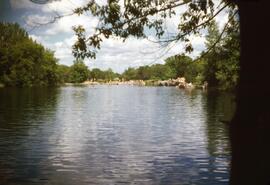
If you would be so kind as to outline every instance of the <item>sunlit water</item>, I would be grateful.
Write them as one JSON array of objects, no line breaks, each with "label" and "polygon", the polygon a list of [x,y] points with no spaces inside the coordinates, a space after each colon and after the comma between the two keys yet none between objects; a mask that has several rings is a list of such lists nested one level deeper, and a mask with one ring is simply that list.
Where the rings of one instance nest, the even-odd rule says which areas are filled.
[{"label": "sunlit water", "polygon": [[212,94],[197,90],[190,92],[172,87],[99,86],[88,86],[84,87],[65,87],[53,89],[48,88],[12,89],[0,89],[0,184],[11,185],[30,185],[34,184],[59,185],[69,185],[100,184],[104,185],[123,184],[154,185],[165,184],[189,185],[194,184],[203,185],[228,184],[229,178],[230,149],[228,137],[228,127],[219,120],[229,119],[231,115],[233,102],[232,96],[225,94]]}]

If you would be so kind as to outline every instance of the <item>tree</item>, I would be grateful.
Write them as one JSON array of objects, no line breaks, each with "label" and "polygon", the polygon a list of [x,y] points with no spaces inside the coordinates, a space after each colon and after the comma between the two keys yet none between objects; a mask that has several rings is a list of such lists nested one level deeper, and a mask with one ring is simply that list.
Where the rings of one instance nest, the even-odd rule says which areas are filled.
[{"label": "tree", "polygon": [[[205,0],[193,1],[189,0],[177,1],[165,1],[161,0],[153,1],[125,0],[123,5],[119,0],[109,0],[106,5],[100,5],[96,0],[90,0],[85,6],[75,9],[74,12],[79,15],[89,12],[100,20],[99,25],[93,35],[86,35],[86,30],[81,25],[73,28],[77,37],[77,41],[73,47],[73,55],[78,58],[91,57],[95,58],[96,52],[100,47],[100,44],[104,38],[108,38],[114,36],[120,37],[125,41],[129,36],[133,36],[139,38],[148,36],[144,30],[150,30],[155,33],[156,38],[160,39],[160,43],[169,43],[180,40],[186,42],[186,51],[192,51],[193,49],[189,39],[189,34],[198,34],[200,30],[205,28],[217,15],[228,7],[232,9],[235,12],[230,16],[235,16],[237,11],[235,4],[229,1],[221,1],[219,8],[215,12],[215,3],[211,0]],[[180,7],[181,6],[186,6],[187,10],[182,15],[181,22],[178,26],[179,32],[173,36],[168,38],[164,36],[165,31],[164,28],[164,23],[168,17],[171,17],[175,15],[175,8]],[[156,18],[152,17],[157,14]]]},{"label": "tree", "polygon": [[110,67],[108,70],[104,71],[104,77],[106,81],[110,81],[115,79],[114,78],[118,77],[117,76],[112,70]]},{"label": "tree", "polygon": [[[270,19],[269,8],[270,2],[266,0],[257,1],[253,0],[248,1],[242,0],[236,1],[239,8],[240,19],[241,41],[240,74],[237,95],[237,109],[231,125],[232,153],[232,162],[230,183],[233,185],[245,184],[250,185],[256,184],[260,185],[269,184],[270,180],[270,161],[269,144],[266,142],[270,140],[269,132],[270,112],[269,108],[270,100],[270,91],[264,88],[268,81],[267,68],[268,46],[270,40],[269,31],[266,27],[266,20]],[[91,50],[87,53],[83,43],[87,41],[85,46],[95,46],[99,47],[100,37],[101,34],[107,38],[114,34],[125,38],[129,35],[140,37],[146,36],[142,33],[145,25],[156,28],[158,36],[163,34],[160,28],[160,21],[156,19],[155,24],[150,24],[147,15],[153,15],[157,13],[166,10],[171,13],[171,8],[181,4],[176,2],[176,3],[169,5],[162,1],[159,9],[152,4],[159,1],[148,1],[144,3],[136,1],[125,1],[127,11],[123,11],[125,16],[120,16],[120,10],[117,1],[110,1],[109,6],[100,7],[95,4],[95,1],[90,1],[87,7],[75,11],[80,14],[85,10],[91,9],[92,14],[100,17],[102,22],[96,33],[88,39],[84,38],[84,34],[78,36],[80,42],[75,43],[74,48],[74,55],[78,57],[84,57],[86,53],[93,57],[95,51]],[[213,16],[205,13],[209,9],[215,9],[211,5],[212,1],[200,0],[198,5],[194,5],[193,1],[182,1],[189,6],[187,13],[182,16],[186,22],[180,26],[180,30],[175,39],[183,38],[190,33],[196,33],[201,26],[205,26]],[[223,4],[236,8],[230,1],[222,0]],[[126,17],[121,21],[117,21],[119,17]],[[202,22],[203,17],[208,17],[206,21]],[[116,14],[108,13],[110,10]],[[189,44],[186,49],[190,50]],[[220,12],[220,9],[215,12]]]},{"label": "tree", "polygon": [[75,60],[73,65],[70,68],[70,81],[73,83],[79,83],[83,82],[87,80],[89,76],[89,72],[88,68],[84,63],[82,60]]},{"label": "tree", "polygon": [[[175,75],[174,78],[181,77],[187,77],[188,75],[187,76],[189,66],[192,64],[193,60],[189,57],[183,54],[184,55],[178,55],[170,57],[166,59],[166,65],[170,67],[174,72]],[[189,79],[190,81],[192,80],[190,79]]]},{"label": "tree", "polygon": [[58,61],[54,56],[54,53],[33,41],[28,35],[18,24],[6,23],[0,23],[0,33],[1,37],[0,48],[0,82],[8,86],[22,86],[45,85],[56,85],[58,81],[56,73],[56,68]]},{"label": "tree", "polygon": [[151,76],[150,72],[151,70],[149,66],[140,66],[137,70],[137,74],[136,79],[145,80],[149,80]]},{"label": "tree", "polygon": [[93,80],[98,80],[107,81],[107,82],[115,79],[120,77],[120,74],[113,72],[114,71],[110,68],[107,70],[103,71],[97,68],[95,68],[90,71],[89,78]]},{"label": "tree", "polygon": [[57,72],[58,78],[60,83],[70,82],[71,81],[70,78],[70,67],[69,67],[65,65],[58,65],[57,68]]},{"label": "tree", "polygon": [[105,77],[103,73],[100,69],[96,68],[95,68],[91,70],[90,73],[90,78],[96,80],[104,79]]},{"label": "tree", "polygon": [[150,79],[155,80],[167,80],[171,78],[174,78],[175,75],[174,72],[169,66],[161,64],[156,64],[151,66],[150,65],[151,71],[151,75]]},{"label": "tree", "polygon": [[226,33],[226,35],[223,40],[223,44],[221,48],[220,59],[217,63],[217,70],[215,71],[215,75],[221,89],[235,89],[237,85],[239,77],[239,73],[240,65],[239,67],[240,55],[240,34],[237,25],[236,27],[234,21],[232,25],[231,25]]},{"label": "tree", "polygon": [[132,68],[129,67],[128,69],[123,72],[122,77],[126,80],[132,80],[136,79],[137,75],[137,73],[136,69]]},{"label": "tree", "polygon": [[[202,53],[204,61],[206,62],[205,67],[204,76],[206,81],[208,81],[210,87],[217,87],[220,89],[226,90],[231,89],[235,89],[238,81],[239,63],[240,49],[238,21],[232,19],[230,23],[227,27],[223,34],[220,33],[216,22],[212,21],[208,29],[208,34],[206,37],[206,46],[208,50],[208,53]],[[209,50],[214,44],[215,46],[213,49]]]},{"label": "tree", "polygon": [[[270,120],[269,116],[270,92],[264,85],[269,83],[268,72],[269,68],[267,63],[269,54],[268,51],[270,39],[269,30],[266,23],[270,18],[269,10],[270,1],[266,0],[240,0],[236,1],[239,8],[240,26],[241,33],[240,37],[241,41],[240,74],[237,93],[237,109],[233,120],[231,124],[232,156],[232,163],[230,184],[235,185],[245,184],[248,185],[262,185],[269,184],[270,180],[269,137],[269,133],[270,129],[269,124]],[[143,33],[144,26],[156,29],[158,38],[162,36],[161,22],[163,18],[174,14],[172,9],[185,4],[188,10],[182,15],[184,22],[179,27],[179,32],[174,38],[163,40],[166,44],[180,39],[188,42],[185,37],[191,33],[198,33],[199,28],[204,28],[214,17],[228,6],[234,10],[236,10],[235,4],[228,0],[223,0],[221,4],[214,13],[213,1],[200,0],[198,1],[185,0],[181,2],[177,1],[143,1],[129,0],[125,1],[125,10],[121,11],[117,1],[110,0],[107,6],[99,6],[92,0],[84,7],[76,9],[76,13],[81,14],[85,11],[91,11],[93,15],[99,17],[101,22],[100,26],[95,34],[89,37],[85,35],[84,30],[80,27],[74,28],[78,37],[78,41],[74,44],[74,55],[77,57],[95,57],[95,50],[90,50],[90,47],[100,47],[101,36],[107,38],[114,34],[124,39],[131,35],[139,37],[146,36]],[[152,15],[160,13],[160,18],[153,21],[148,16]],[[192,50],[191,46],[187,44],[186,47],[188,51]],[[237,15],[235,11],[232,15]]]},{"label": "tree", "polygon": [[[205,55],[204,58],[206,62],[205,75],[204,73],[205,79],[208,83],[210,87],[216,87],[218,84],[218,80],[216,76],[217,68],[218,63],[221,59],[220,55],[221,51],[221,45],[219,42],[219,44],[215,46],[215,48]],[[206,46],[208,49],[212,47],[217,41],[219,38],[220,34],[217,23],[214,21],[212,21],[208,28],[208,33],[206,37]]]},{"label": "tree", "polygon": [[253,0],[249,1],[240,0],[238,3],[240,16],[240,41],[241,46],[240,65],[240,69],[237,96],[237,109],[231,124],[230,123],[232,150],[231,184],[235,185],[240,184],[248,184],[246,185],[256,184],[260,185],[269,184],[270,180],[270,150],[269,145],[270,137],[269,133],[270,129],[269,122],[270,124],[270,111],[269,107],[270,101],[270,90],[264,85],[269,83],[269,74],[268,76],[269,66],[268,62],[269,54],[269,45],[270,40],[269,29],[267,26],[266,22],[270,17],[269,9],[270,1],[265,0],[257,1]]}]

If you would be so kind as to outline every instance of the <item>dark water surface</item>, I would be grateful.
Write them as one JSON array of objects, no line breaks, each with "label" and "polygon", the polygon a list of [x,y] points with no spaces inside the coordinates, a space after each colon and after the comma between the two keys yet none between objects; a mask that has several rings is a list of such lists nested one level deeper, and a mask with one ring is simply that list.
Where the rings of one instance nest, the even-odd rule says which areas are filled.
[{"label": "dark water surface", "polygon": [[173,184],[184,185],[196,184],[203,185],[228,184],[229,176],[230,150],[227,126],[219,120],[229,120],[232,113],[233,97],[227,94],[218,94],[206,93],[199,90],[191,92],[168,87],[103,86],[89,86],[87,87],[65,87],[52,89],[48,88],[11,89],[5,88],[0,89],[0,184],[11,185],[30,185],[34,184],[49,185],[69,185],[100,184],[104,185],[121,184],[156,185],[169,185]]}]

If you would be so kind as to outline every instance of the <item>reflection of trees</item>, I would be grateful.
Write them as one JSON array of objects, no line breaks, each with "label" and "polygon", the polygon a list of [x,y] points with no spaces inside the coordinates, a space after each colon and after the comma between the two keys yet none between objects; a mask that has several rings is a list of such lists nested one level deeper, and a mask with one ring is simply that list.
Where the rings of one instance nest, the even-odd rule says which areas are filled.
[{"label": "reflection of trees", "polygon": [[[27,123],[30,126],[32,122],[28,122],[30,118],[36,120],[40,120],[40,116],[47,115],[48,112],[52,112],[55,110],[55,106],[57,101],[57,89],[53,88],[42,88],[27,88],[23,89],[13,88],[0,89],[0,103],[1,101],[0,108],[1,113],[0,115],[1,127],[10,128],[15,128],[19,126],[19,124]],[[26,129],[30,127],[28,127],[19,127],[22,129]]]},{"label": "reflection of trees", "polygon": [[[54,114],[58,96],[58,90],[54,88],[40,88],[30,88],[24,89],[10,88],[0,89],[0,140],[1,138],[0,147],[0,184],[5,184],[12,179],[17,179],[17,181],[24,180],[37,177],[41,170],[40,162],[44,159],[46,159],[46,156],[40,156],[38,150],[47,151],[47,147],[41,143],[43,139],[42,136],[42,127],[49,122],[49,118],[51,114]],[[28,184],[26,180],[24,184]]]},{"label": "reflection of trees", "polygon": [[211,92],[204,96],[204,101],[206,113],[206,130],[208,141],[208,146],[209,154],[213,156],[215,156],[221,154],[228,154],[230,150],[229,141],[228,129],[228,125],[226,125],[231,119],[232,118],[235,106],[233,100],[233,95],[224,93],[215,93]]}]

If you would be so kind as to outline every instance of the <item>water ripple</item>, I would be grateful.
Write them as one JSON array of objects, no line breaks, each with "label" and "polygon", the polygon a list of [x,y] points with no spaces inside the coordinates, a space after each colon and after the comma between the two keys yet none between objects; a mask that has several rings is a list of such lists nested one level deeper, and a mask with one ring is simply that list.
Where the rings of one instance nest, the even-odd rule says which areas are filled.
[{"label": "water ripple", "polygon": [[230,150],[227,129],[225,125],[218,120],[227,114],[224,108],[224,101],[228,103],[228,96],[222,95],[209,96],[200,91],[195,91],[190,94],[176,88],[117,86],[96,86],[94,87],[66,87],[55,89],[0,89],[0,184],[12,185],[17,184],[25,185],[38,184],[62,185],[71,184],[92,184],[103,185],[107,184],[174,185],[196,184],[203,185],[228,184],[229,174]]}]

